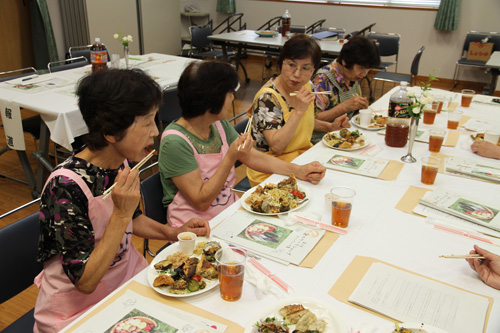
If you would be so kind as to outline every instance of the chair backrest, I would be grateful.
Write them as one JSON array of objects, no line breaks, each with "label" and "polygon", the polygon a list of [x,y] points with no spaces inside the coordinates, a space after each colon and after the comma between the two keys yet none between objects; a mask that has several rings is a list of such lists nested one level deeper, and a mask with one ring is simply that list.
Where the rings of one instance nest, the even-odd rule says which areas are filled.
[{"label": "chair backrest", "polygon": [[[93,45],[86,45],[84,46],[78,46],[70,47],[69,49],[69,53],[71,58],[81,57],[82,56],[86,58],[89,63],[90,63],[91,59],[90,58],[90,49]],[[108,63],[110,60],[109,51],[107,51],[107,53]]]},{"label": "chair backrest", "polygon": [[29,67],[25,68],[2,72],[0,72],[0,82],[11,80],[22,77],[32,75],[38,75],[38,73],[36,69],[32,67]]},{"label": "chair backrest", "polygon": [[310,25],[306,28],[306,33],[311,34],[317,30],[317,29],[322,27],[323,23],[327,20],[326,19],[323,19],[319,20]]},{"label": "chair backrest", "polygon": [[414,58],[412,62],[411,69],[410,71],[412,76],[412,81],[418,74],[419,64],[422,54],[425,49],[425,46],[422,46],[418,51]]},{"label": "chair backrest", "polygon": [[179,102],[177,94],[177,87],[172,88],[168,88],[164,89],[163,94],[163,100],[162,104],[159,109],[158,113],[161,124],[161,131],[173,121],[182,116],[182,111]]},{"label": "chair backrest", "polygon": [[0,283],[3,287],[0,290],[0,304],[18,294],[33,284],[33,280],[40,272],[43,268],[43,265],[37,262],[38,244],[40,231],[39,222],[39,214],[36,212],[4,227],[0,229],[0,267],[2,267],[2,272],[0,275]]},{"label": "chair backrest", "polygon": [[481,32],[471,31],[467,33],[464,43],[462,56],[463,55],[467,54],[469,47],[471,42],[482,42],[485,38],[489,38],[487,42],[494,43],[493,52],[496,51],[500,51],[500,33],[496,32]]},{"label": "chair backrest", "polygon": [[256,31],[263,30],[271,30],[271,28],[275,25],[279,25],[281,21],[282,17],[281,16],[277,16],[270,19],[265,23],[255,30],[258,30]]},{"label": "chair backrest", "polygon": [[191,37],[191,43],[192,47],[199,49],[208,48],[206,47],[211,47],[211,41],[207,37],[213,34],[212,28],[208,25],[205,26],[192,26],[189,28]]},{"label": "chair backrest", "polygon": [[167,211],[162,202],[163,194],[163,189],[159,172],[156,173],[141,181],[140,187],[143,204],[144,214],[148,217],[158,222],[163,224],[167,224],[167,220],[166,215]]},{"label": "chair backrest", "polygon": [[86,57],[81,56],[79,57],[67,59],[61,61],[51,62],[48,65],[48,69],[50,73],[62,71],[80,67],[82,67],[89,64],[89,62]]},{"label": "chair backrest", "polygon": [[400,39],[400,35],[393,33],[384,33],[370,32],[367,36],[367,38],[376,41],[379,47],[379,51],[380,55],[385,57],[390,56],[398,56],[399,51]]}]

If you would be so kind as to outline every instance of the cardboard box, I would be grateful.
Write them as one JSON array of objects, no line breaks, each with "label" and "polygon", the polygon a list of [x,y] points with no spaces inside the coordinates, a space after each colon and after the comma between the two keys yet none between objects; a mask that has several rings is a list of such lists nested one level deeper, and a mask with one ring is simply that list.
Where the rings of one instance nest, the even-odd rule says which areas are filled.
[{"label": "cardboard box", "polygon": [[491,55],[493,49],[494,43],[471,42],[469,46],[469,47],[467,55],[467,60],[470,60],[486,62],[488,61]]}]

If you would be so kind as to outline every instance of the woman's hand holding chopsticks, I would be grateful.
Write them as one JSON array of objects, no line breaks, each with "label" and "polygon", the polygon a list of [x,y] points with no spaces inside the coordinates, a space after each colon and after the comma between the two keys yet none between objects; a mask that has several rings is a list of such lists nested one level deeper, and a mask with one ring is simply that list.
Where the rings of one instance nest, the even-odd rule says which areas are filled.
[{"label": "woman's hand holding chopsticks", "polygon": [[483,249],[476,245],[474,245],[474,250],[470,251],[470,255],[478,255],[484,257],[484,259],[480,260],[477,258],[472,258],[466,259],[472,269],[477,272],[480,278],[488,285],[496,289],[500,289],[500,256],[488,251]]},{"label": "woman's hand holding chopsticks", "polygon": [[138,207],[140,199],[140,185],[139,170],[127,167],[122,170],[119,170],[116,178],[115,185],[112,192],[110,192],[112,196],[114,208],[113,213],[122,218],[127,218],[129,222],[134,212]]}]

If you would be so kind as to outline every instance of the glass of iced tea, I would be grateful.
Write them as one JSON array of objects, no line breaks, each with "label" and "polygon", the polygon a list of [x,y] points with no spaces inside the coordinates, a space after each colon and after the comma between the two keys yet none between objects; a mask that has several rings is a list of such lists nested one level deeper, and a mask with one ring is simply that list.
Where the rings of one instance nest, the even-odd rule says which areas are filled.
[{"label": "glass of iced tea", "polygon": [[446,136],[446,132],[445,130],[437,129],[433,129],[429,131],[429,151],[434,152],[440,152],[440,149],[444,140],[445,134]]},{"label": "glass of iced tea", "polygon": [[220,293],[223,300],[228,301],[238,301],[241,297],[244,278],[244,274],[246,258],[246,254],[242,249],[234,248],[222,248],[215,253],[215,257],[218,267]]},{"label": "glass of iced tea", "polygon": [[453,130],[457,129],[458,126],[463,113],[463,112],[459,110],[455,110],[453,111],[449,111],[448,114],[448,126],[447,124],[448,129],[453,129]]},{"label": "glass of iced tea", "polygon": [[438,172],[439,167],[441,163],[441,160],[433,157],[426,157],[422,158],[422,163],[421,182],[424,184],[429,185],[433,185],[435,181],[436,176]]},{"label": "glass of iced tea", "polygon": [[437,113],[440,114],[443,108],[444,103],[445,99],[445,97],[440,95],[436,95],[434,96],[435,102],[432,103],[437,103],[438,107],[437,108]]},{"label": "glass of iced tea", "polygon": [[426,105],[423,111],[423,123],[426,124],[434,124],[434,122],[437,112],[437,110],[439,106],[439,102],[433,102],[432,104]]},{"label": "glass of iced tea", "polygon": [[332,214],[332,225],[334,225],[342,228],[346,228],[349,222],[351,213],[353,200],[356,194],[354,190],[348,187],[338,186],[340,187],[333,187],[330,192],[331,192]]},{"label": "glass of iced tea", "polygon": [[469,107],[475,94],[475,91],[473,90],[468,89],[464,89],[460,92],[462,93],[461,104],[462,107]]}]

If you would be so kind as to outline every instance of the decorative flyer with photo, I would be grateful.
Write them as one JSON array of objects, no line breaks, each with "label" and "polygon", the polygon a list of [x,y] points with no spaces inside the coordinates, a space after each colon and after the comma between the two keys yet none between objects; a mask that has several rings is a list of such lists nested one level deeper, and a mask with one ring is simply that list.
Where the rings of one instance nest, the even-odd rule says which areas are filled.
[{"label": "decorative flyer with photo", "polygon": [[172,307],[155,301],[127,289],[126,292],[103,310],[89,319],[76,329],[73,332],[89,333],[106,332],[106,333],[127,332],[148,332],[152,333],[157,332],[166,333],[182,332],[191,333],[200,332],[224,332],[228,326]]},{"label": "decorative flyer with photo", "polygon": [[500,164],[478,162],[470,160],[464,158],[454,157],[445,158],[445,171],[446,173],[462,175],[471,178],[478,178],[494,182],[500,183]]},{"label": "decorative flyer with photo", "polygon": [[310,228],[301,224],[287,225],[281,219],[268,216],[254,214],[244,211],[238,211],[217,226],[212,232],[214,236],[233,244],[237,245],[266,257],[282,262],[290,263],[299,265],[324,235],[324,230]]},{"label": "decorative flyer with photo", "polygon": [[317,160],[323,164],[326,168],[375,178],[379,177],[389,162],[390,160],[343,152],[341,151],[336,151],[329,154],[322,153],[320,156],[317,156]]},{"label": "decorative flyer with photo", "polygon": [[426,193],[423,198],[419,199],[419,203],[445,212],[452,215],[460,217],[467,220],[495,230],[500,231],[500,218],[499,216],[500,208],[499,204],[489,203],[484,200],[472,198],[454,191],[442,188],[436,188],[438,189]]}]

